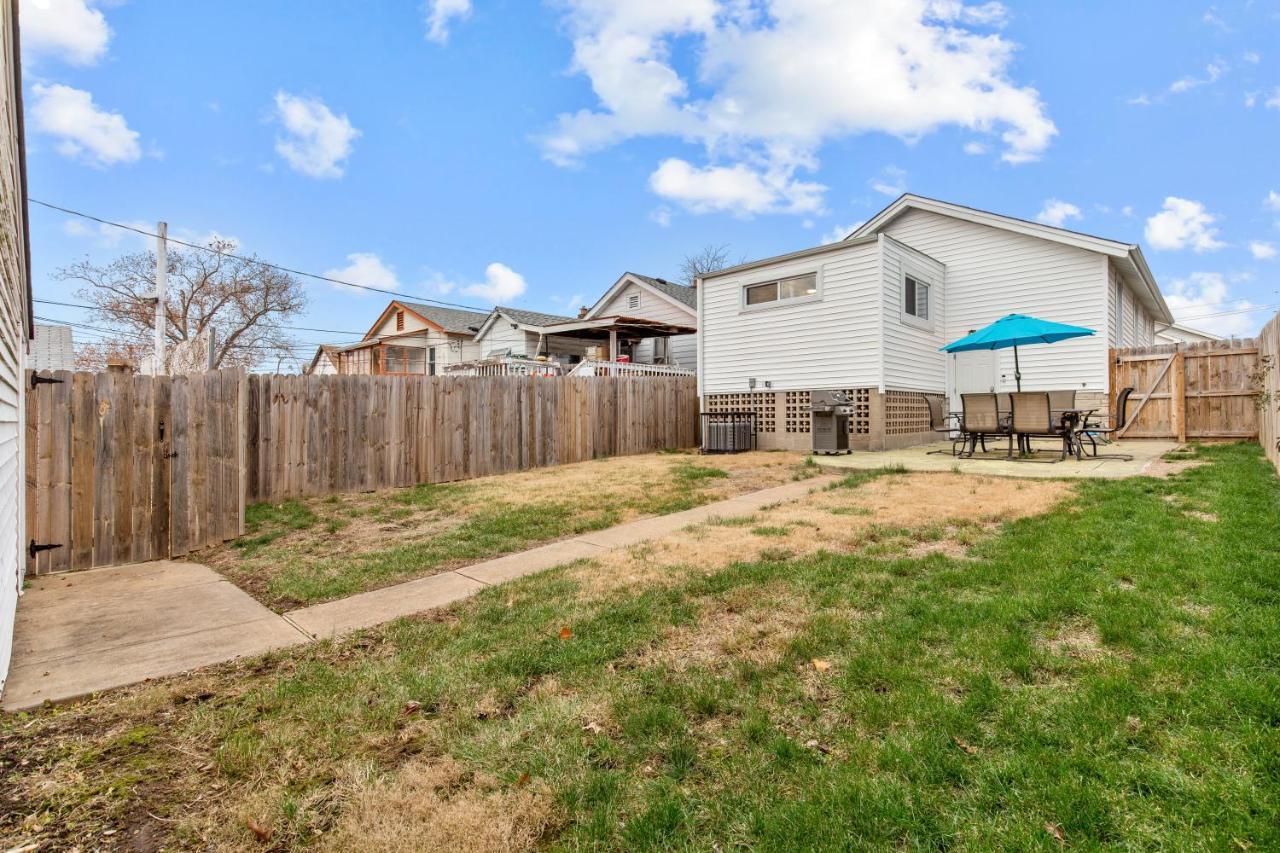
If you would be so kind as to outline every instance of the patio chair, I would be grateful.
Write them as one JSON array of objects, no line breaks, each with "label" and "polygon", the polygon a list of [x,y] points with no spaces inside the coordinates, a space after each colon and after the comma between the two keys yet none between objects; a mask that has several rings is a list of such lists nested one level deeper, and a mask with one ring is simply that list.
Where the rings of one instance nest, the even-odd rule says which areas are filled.
[{"label": "patio chair", "polygon": [[[968,448],[967,456],[973,457],[980,442],[984,452],[986,451],[985,438],[989,435],[1000,435],[1005,433],[998,410],[996,395],[991,393],[961,394],[962,408],[960,429]],[[963,450],[960,455],[966,455]]]},{"label": "patio chair", "polygon": [[[1048,392],[1016,392],[1010,395],[1013,412],[1011,431],[1020,436],[1025,436],[1028,441],[1034,437],[1048,437],[1062,439],[1061,459],[1064,460],[1069,452],[1079,453],[1073,445],[1073,436],[1070,430],[1064,429],[1060,421],[1055,422],[1050,403],[1050,396]],[[1010,456],[1012,456],[1012,438],[1010,444]]]},{"label": "patio chair", "polygon": [[929,408],[930,420],[930,427],[933,432],[944,434],[951,443],[951,451],[941,450],[930,451],[928,455],[941,454],[949,451],[953,456],[958,454],[956,449],[964,440],[958,421],[959,415],[946,410],[947,398],[938,396],[926,396]]},{"label": "patio chair", "polygon": [[1128,461],[1132,461],[1134,457],[1129,454],[1114,454],[1098,455],[1096,438],[1101,437],[1104,441],[1108,440],[1124,427],[1127,421],[1127,403],[1135,388],[1131,386],[1123,388],[1118,394],[1116,401],[1116,416],[1113,423],[1108,427],[1086,424],[1082,430],[1082,434],[1089,438],[1094,448],[1093,457],[1101,459],[1118,459]]}]

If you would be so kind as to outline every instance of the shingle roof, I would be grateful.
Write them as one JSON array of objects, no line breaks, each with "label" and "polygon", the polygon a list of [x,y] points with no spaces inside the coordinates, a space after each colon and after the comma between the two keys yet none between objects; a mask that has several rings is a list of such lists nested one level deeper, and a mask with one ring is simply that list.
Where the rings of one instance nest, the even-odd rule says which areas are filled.
[{"label": "shingle roof", "polygon": [[455,309],[401,300],[396,300],[428,320],[439,325],[447,332],[474,334],[474,330],[483,324],[488,316],[486,313]]},{"label": "shingle roof", "polygon": [[697,293],[695,288],[670,282],[664,279],[652,277],[634,273],[628,273],[636,278],[640,279],[656,289],[690,307],[696,309],[697,303]]},{"label": "shingle roof", "polygon": [[500,312],[521,324],[539,327],[574,321],[578,318],[532,311],[504,306],[495,306],[494,310]]}]

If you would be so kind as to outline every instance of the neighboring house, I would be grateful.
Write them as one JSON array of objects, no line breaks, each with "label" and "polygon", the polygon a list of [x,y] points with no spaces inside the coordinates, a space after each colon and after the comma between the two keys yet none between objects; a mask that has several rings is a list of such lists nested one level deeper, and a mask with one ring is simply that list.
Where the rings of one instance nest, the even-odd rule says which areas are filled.
[{"label": "neighboring house", "polygon": [[[600,298],[586,313],[584,319],[594,319],[611,316],[656,320],[697,328],[697,291],[693,287],[676,284],[662,279],[626,272]],[[666,337],[649,337],[624,343],[623,353],[637,363],[662,364],[693,369],[697,367],[696,333]]]},{"label": "neighboring house", "polygon": [[25,401],[27,356],[32,327],[26,175],[22,109],[17,0],[0,2],[0,693],[9,670],[15,613],[22,587],[26,560],[24,473]]},{"label": "neighboring house", "polygon": [[35,324],[30,353],[29,368],[36,371],[75,371],[75,359],[73,333],[72,328],[64,325]]},{"label": "neighboring house", "polygon": [[1204,343],[1223,340],[1221,336],[1191,328],[1177,323],[1164,326],[1157,326],[1155,333],[1155,344],[1189,344]]},{"label": "neighboring house", "polygon": [[339,347],[332,345],[324,344],[319,346],[310,363],[305,366],[303,371],[304,375],[334,375],[339,373],[338,364]]},{"label": "neighboring house", "polygon": [[573,338],[563,338],[547,332],[550,327],[574,322],[575,318],[504,306],[496,306],[480,325],[474,339],[479,358],[487,359],[501,357],[531,358],[544,357],[565,363],[575,363],[583,358],[591,342]]},{"label": "neighboring house", "polygon": [[878,449],[930,441],[927,396],[947,396],[957,406],[959,394],[971,391],[1014,390],[1013,350],[945,355],[940,347],[1009,313],[1021,313],[1095,329],[1095,336],[1019,349],[1023,389],[1076,389],[1083,403],[1105,408],[1108,392],[1108,347],[1152,344],[1156,324],[1173,320],[1137,244],[1110,240],[908,194],[896,200],[843,241],[734,267],[703,276],[699,284],[699,382],[705,410],[755,410],[760,447],[808,447],[808,390],[847,389],[856,403],[851,426],[855,447]]},{"label": "neighboring house", "polygon": [[475,342],[476,331],[487,318],[486,314],[394,299],[382,313],[360,343],[341,348],[337,352],[338,373],[345,374],[388,375],[437,375],[445,366],[478,358],[479,349]]}]

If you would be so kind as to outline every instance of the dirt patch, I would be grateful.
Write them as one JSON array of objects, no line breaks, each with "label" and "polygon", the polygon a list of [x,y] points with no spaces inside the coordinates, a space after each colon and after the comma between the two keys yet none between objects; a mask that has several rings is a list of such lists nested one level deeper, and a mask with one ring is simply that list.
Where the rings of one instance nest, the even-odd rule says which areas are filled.
[{"label": "dirt patch", "polygon": [[541,785],[524,778],[506,786],[493,777],[471,771],[450,758],[439,758],[408,763],[393,777],[368,782],[352,793],[349,804],[332,832],[326,834],[322,850],[401,851],[517,851],[533,849],[563,821],[549,792]]},{"label": "dirt patch", "polygon": [[702,572],[715,571],[734,562],[761,560],[783,552],[793,557],[824,551],[838,552],[871,551],[891,555],[939,553],[963,557],[971,546],[996,530],[1002,522],[1046,512],[1073,493],[1073,485],[1061,481],[976,477],[951,473],[916,473],[886,476],[857,487],[816,491],[801,499],[759,511],[751,518],[760,524],[750,527],[736,519],[714,519],[629,550],[611,552],[570,572],[590,592],[601,593],[639,583],[673,583],[684,577],[688,566]]},{"label": "dirt patch", "polygon": [[1185,510],[1185,515],[1198,520],[1206,522],[1215,523],[1219,521],[1219,518],[1216,514],[1199,510]]},{"label": "dirt patch", "polygon": [[1083,660],[1097,659],[1107,654],[1096,627],[1091,622],[1075,621],[1062,626],[1057,632],[1046,640],[1045,645],[1056,654]]},{"label": "dirt patch", "polygon": [[1159,478],[1168,478],[1182,473],[1193,468],[1206,464],[1205,460],[1195,459],[1171,459],[1158,458],[1150,461],[1143,470],[1143,475]]}]

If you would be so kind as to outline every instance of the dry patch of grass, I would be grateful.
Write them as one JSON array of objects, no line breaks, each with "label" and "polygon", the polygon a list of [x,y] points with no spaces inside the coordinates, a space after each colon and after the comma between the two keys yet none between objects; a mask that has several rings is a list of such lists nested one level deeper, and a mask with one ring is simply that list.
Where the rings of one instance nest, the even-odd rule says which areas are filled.
[{"label": "dry patch of grass", "polygon": [[1049,480],[1018,480],[944,473],[911,473],[884,476],[854,488],[836,488],[814,492],[800,500],[766,509],[749,517],[714,519],[632,549],[613,552],[571,570],[574,578],[593,594],[638,584],[679,582],[685,575],[682,566],[709,573],[735,562],[786,556],[792,558],[821,552],[867,551],[887,555],[921,556],[935,552],[958,557],[1004,522],[1047,512],[1074,492],[1071,483]]},{"label": "dry patch of grass", "polygon": [[442,571],[642,517],[666,514],[811,476],[817,471],[800,453],[752,453],[704,458],[688,453],[660,453],[605,459],[445,484],[254,505],[247,514],[248,534],[233,542],[200,552],[195,558],[221,572],[263,602],[280,611]]},{"label": "dry patch of grass", "polygon": [[543,782],[526,782],[506,786],[489,774],[473,772],[452,758],[417,759],[403,766],[392,778],[370,780],[352,793],[349,804],[332,832],[326,834],[323,849],[342,851],[529,851],[564,820]]},{"label": "dry patch of grass", "polygon": [[1076,621],[1061,626],[1055,634],[1045,640],[1045,646],[1056,654],[1082,660],[1091,660],[1100,658],[1107,654],[1107,650],[1103,644],[1096,626],[1088,622]]}]

